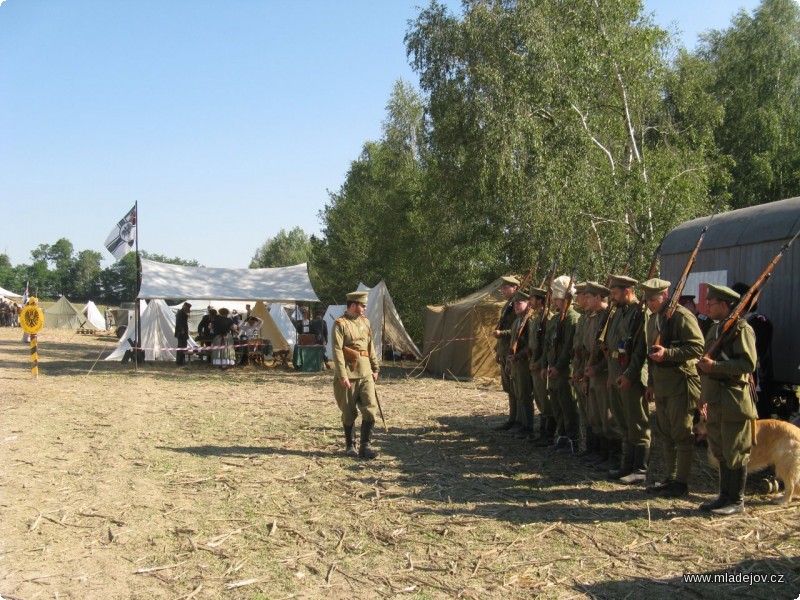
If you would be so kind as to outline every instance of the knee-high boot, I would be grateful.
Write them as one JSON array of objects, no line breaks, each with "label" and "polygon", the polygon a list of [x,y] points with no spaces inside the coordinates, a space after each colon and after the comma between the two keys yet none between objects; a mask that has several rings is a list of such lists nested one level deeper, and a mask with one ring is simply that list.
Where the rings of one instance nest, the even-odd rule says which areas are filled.
[{"label": "knee-high boot", "polygon": [[374,427],[374,422],[370,422],[362,421],[361,428],[361,437],[358,455],[360,458],[371,459],[377,458],[377,454],[370,446],[370,440],[372,431]]}]

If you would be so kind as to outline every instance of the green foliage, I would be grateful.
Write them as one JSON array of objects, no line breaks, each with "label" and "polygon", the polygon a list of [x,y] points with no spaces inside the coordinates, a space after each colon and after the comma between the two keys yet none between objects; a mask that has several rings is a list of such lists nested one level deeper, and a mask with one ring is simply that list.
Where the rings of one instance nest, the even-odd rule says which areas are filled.
[{"label": "green foliage", "polygon": [[197,260],[191,259],[193,260],[182,259],[178,257],[171,258],[157,253],[152,253],[145,251],[141,251],[140,253],[143,258],[162,263],[195,267],[201,266]]},{"label": "green foliage", "polygon": [[794,0],[764,0],[752,16],[742,10],[735,18],[729,29],[707,33],[698,55],[713,72],[714,79],[707,87],[724,111],[724,119],[715,130],[718,149],[727,162],[723,165],[730,177],[727,189],[733,206],[737,208],[800,195],[800,42],[800,8]]},{"label": "green foliage", "polygon": [[289,231],[280,230],[276,236],[267,239],[263,245],[257,249],[250,263],[250,268],[264,268],[289,266],[308,262],[311,249],[311,243],[306,233],[299,227],[295,227]]}]

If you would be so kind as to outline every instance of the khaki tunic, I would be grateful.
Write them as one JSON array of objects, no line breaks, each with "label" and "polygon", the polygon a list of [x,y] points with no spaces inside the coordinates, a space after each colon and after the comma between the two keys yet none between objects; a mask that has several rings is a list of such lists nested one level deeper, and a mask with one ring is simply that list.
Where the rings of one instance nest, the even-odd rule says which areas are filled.
[{"label": "khaki tunic", "polygon": [[[708,405],[708,417],[707,426],[709,447],[718,461],[730,469],[735,469],[746,465],[749,460],[751,441],[752,421],[758,417],[748,382],[756,366],[755,334],[749,324],[741,317],[724,336],[719,352],[711,358],[715,361],[709,374],[701,373],[701,402]],[[705,340],[705,350],[708,350],[717,337],[721,327],[721,323],[715,323],[710,329]]]},{"label": "khaki tunic", "polygon": [[509,351],[513,350],[513,341],[518,339],[515,351],[509,355],[511,381],[518,408],[518,420],[522,420],[525,426],[531,427],[532,423],[524,422],[524,413],[521,413],[526,405],[532,405],[533,399],[533,390],[531,374],[529,368],[529,354],[528,344],[531,319],[524,314],[513,322],[511,332],[512,345]]},{"label": "khaki tunic", "polygon": [[[334,367],[334,396],[340,410],[343,425],[348,426],[353,425],[360,409],[362,416],[364,422],[375,422],[378,409],[373,374],[379,372],[379,362],[373,346],[369,321],[366,316],[354,317],[346,314],[334,322],[332,344]],[[345,360],[343,346],[359,351],[360,355],[354,369]],[[349,389],[342,387],[341,382],[344,378],[349,379],[351,385]]]},{"label": "khaki tunic", "polygon": [[572,372],[573,380],[576,376],[579,380],[573,383],[574,394],[577,402],[580,418],[584,424],[587,424],[588,398],[587,394],[583,394],[582,383],[584,379],[584,372],[588,356],[588,349],[584,344],[587,330],[589,314],[588,312],[576,309],[579,315],[576,326],[573,342]]},{"label": "khaki tunic", "polygon": [[679,304],[671,319],[666,323],[664,312],[650,315],[646,328],[647,348],[652,347],[661,334],[660,345],[665,348],[665,360],[659,363],[648,358],[648,386],[653,388],[656,408],[655,428],[664,446],[665,455],[666,479],[673,479],[686,484],[690,473],[694,440],[692,432],[694,410],[700,397],[700,380],[695,366],[703,351],[703,339],[697,320],[692,313]]},{"label": "khaki tunic", "polygon": [[495,349],[497,360],[500,366],[502,388],[511,396],[511,402],[515,401],[514,393],[509,374],[506,371],[505,367],[512,343],[511,334],[511,328],[516,318],[516,315],[513,309],[513,301],[508,301],[504,306],[502,310],[497,328],[500,332],[500,336],[496,341],[496,347]]}]

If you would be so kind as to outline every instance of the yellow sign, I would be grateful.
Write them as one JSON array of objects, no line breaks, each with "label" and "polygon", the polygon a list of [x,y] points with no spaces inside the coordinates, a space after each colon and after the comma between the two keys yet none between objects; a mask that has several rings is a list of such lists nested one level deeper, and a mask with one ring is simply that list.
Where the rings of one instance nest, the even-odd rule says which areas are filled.
[{"label": "yellow sign", "polygon": [[35,334],[39,332],[44,325],[44,315],[42,310],[37,306],[33,305],[29,305],[22,309],[20,317],[20,325],[25,332],[29,334]]}]

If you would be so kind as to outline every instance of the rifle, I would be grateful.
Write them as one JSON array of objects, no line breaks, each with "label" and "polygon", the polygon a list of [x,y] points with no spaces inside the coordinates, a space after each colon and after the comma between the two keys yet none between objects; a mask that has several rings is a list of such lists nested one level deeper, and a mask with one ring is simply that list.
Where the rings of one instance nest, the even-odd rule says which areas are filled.
[{"label": "rifle", "polygon": [[704,354],[703,358],[713,359],[720,348],[724,334],[729,331],[743,312],[748,309],[755,294],[757,298],[763,288],[770,278],[773,270],[786,251],[800,234],[800,230],[787,242],[773,259],[767,266],[755,282],[740,300],[737,305],[719,327],[716,338],[709,348]]},{"label": "rifle", "polygon": [[687,282],[689,274],[696,262],[696,259],[705,236],[716,213],[719,203],[718,202],[711,217],[702,230],[695,246],[688,260],[680,279],[675,287],[669,304],[665,312],[665,321],[664,326],[658,333],[654,342],[653,346],[663,346],[662,339],[662,332],[666,332],[668,323],[672,318],[676,310],[681,295]]},{"label": "rifle", "polygon": [[538,269],[538,265],[539,261],[537,260],[524,278],[520,284],[519,289],[520,290],[524,291],[531,281],[533,277]]},{"label": "rifle", "polygon": [[542,312],[542,316],[539,322],[536,333],[537,345],[537,354],[534,358],[537,362],[540,358],[544,350],[544,338],[550,304],[552,300],[552,286],[558,264],[558,255],[554,259],[550,272],[549,283],[547,287]]},{"label": "rifle", "polygon": [[[624,344],[624,358],[622,362],[623,371],[629,366],[634,342],[642,332],[644,325],[645,303],[644,296],[639,300],[637,309],[631,322],[629,332]],[[658,270],[660,251],[663,241],[661,241],[654,251],[650,266],[647,275],[647,279],[652,279]]]},{"label": "rifle", "polygon": [[556,327],[556,329],[553,346],[555,355],[558,356],[558,346],[561,341],[565,319],[573,300],[571,292],[577,268],[577,264],[575,264],[571,273],[565,297],[565,301],[559,316],[559,321]]}]

